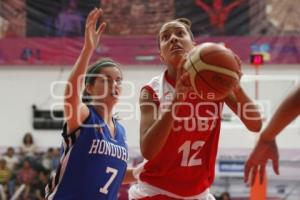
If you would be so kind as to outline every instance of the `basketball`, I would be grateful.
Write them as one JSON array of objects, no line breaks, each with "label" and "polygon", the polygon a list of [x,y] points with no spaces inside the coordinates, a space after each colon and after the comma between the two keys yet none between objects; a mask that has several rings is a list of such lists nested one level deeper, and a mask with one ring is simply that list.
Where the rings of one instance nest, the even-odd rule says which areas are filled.
[{"label": "basketball", "polygon": [[188,71],[191,83],[193,88],[197,94],[201,99],[213,101],[224,99],[234,88],[238,84],[240,77],[239,78],[240,70],[240,63],[237,57],[231,50],[227,48],[222,45],[214,43],[202,43],[202,44],[195,46],[188,55],[185,63],[184,64],[184,69]]}]

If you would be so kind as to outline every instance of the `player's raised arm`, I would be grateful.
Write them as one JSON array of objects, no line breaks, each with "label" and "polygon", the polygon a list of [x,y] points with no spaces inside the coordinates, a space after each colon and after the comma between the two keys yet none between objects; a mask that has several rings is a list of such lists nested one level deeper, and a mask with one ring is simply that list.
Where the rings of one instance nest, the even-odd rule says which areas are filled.
[{"label": "player's raised arm", "polygon": [[68,127],[68,134],[77,128],[78,128],[87,117],[89,113],[87,106],[82,102],[81,98],[81,94],[83,87],[83,82],[89,63],[91,57],[99,42],[101,36],[107,24],[103,23],[97,28],[97,23],[103,12],[102,9],[96,8],[90,12],[87,18],[85,28],[85,32],[84,45],[70,75],[65,91],[64,108],[64,112],[66,120]]},{"label": "player's raised arm", "polygon": [[254,132],[258,132],[261,130],[262,124],[262,120],[261,115],[257,106],[247,95],[244,90],[240,87],[230,94],[225,100],[226,105],[237,115],[249,130]]},{"label": "player's raised arm", "polygon": [[[281,103],[267,126],[262,133],[255,147],[246,163],[244,173],[244,181],[253,184],[256,173],[259,173],[260,181],[262,182],[265,171],[265,167],[268,159],[272,160],[273,169],[276,174],[279,174],[279,157],[277,145],[275,139],[278,134],[300,114],[300,86],[294,91]],[[252,178],[249,182],[250,176]]]},{"label": "player's raised arm", "polygon": [[[174,120],[178,106],[180,102],[184,101],[186,93],[192,89],[188,81],[188,74],[184,71],[182,66],[185,60],[181,60],[180,67],[177,72],[177,78],[176,82],[174,99],[168,106],[160,116],[158,116],[158,106],[155,102],[155,95],[145,88],[141,91],[140,100],[141,119],[140,126],[140,142],[141,150],[143,157],[149,160],[153,158],[161,149],[165,143],[170,133]],[[153,148],[153,144],[155,144],[155,148]]]},{"label": "player's raised arm", "polygon": [[297,89],[292,92],[279,106],[268,125],[265,129],[261,136],[261,138],[262,136],[265,140],[270,141],[274,140],[277,135],[289,124],[297,117],[299,116],[300,112],[300,86],[298,86]]}]

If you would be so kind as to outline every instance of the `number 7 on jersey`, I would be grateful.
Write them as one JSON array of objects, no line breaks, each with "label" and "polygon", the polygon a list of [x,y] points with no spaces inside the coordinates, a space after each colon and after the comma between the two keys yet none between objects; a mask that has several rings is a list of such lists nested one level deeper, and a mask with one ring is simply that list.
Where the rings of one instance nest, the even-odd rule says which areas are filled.
[{"label": "number 7 on jersey", "polygon": [[108,189],[111,184],[116,177],[118,172],[118,170],[110,167],[107,167],[106,169],[106,173],[111,173],[111,175],[109,179],[104,186],[99,189],[100,192],[104,194],[108,194]]}]

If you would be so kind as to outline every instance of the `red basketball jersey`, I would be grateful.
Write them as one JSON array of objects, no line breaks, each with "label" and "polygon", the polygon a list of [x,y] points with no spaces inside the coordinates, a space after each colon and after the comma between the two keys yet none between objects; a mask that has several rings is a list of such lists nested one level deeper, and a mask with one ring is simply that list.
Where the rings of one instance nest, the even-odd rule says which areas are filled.
[{"label": "red basketball jersey", "polygon": [[[149,161],[146,161],[139,176],[140,180],[151,185],[174,194],[185,197],[197,195],[209,188],[214,179],[215,164],[220,130],[221,114],[223,106],[223,102],[206,102],[202,100],[194,93],[190,93],[186,101],[180,103],[178,113],[173,124],[172,130],[166,142],[161,150],[155,158]],[[159,113],[166,109],[173,99],[175,83],[167,77],[166,72],[161,75],[152,79],[145,87],[153,96],[158,107]],[[152,147],[155,148],[155,143]]]}]

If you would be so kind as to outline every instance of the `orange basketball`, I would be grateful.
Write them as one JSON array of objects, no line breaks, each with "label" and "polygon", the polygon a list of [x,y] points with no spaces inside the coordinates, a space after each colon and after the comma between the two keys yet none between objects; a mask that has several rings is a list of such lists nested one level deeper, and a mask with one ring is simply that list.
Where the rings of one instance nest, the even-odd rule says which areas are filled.
[{"label": "orange basketball", "polygon": [[231,50],[227,48],[222,45],[214,43],[203,43],[196,46],[188,55],[184,67],[189,73],[190,78],[192,86],[197,94],[201,99],[213,101],[222,99],[226,97],[234,88],[238,83],[240,79],[240,63],[237,57]]}]

